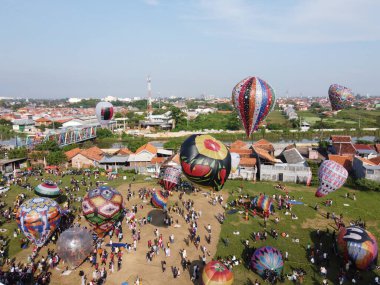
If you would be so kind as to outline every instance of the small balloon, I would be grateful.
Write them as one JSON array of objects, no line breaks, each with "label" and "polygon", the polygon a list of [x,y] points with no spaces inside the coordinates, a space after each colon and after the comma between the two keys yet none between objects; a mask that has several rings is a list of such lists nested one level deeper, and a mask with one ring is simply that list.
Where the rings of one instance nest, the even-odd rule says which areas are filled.
[{"label": "small balloon", "polygon": [[165,170],[163,178],[163,185],[165,190],[169,191],[171,190],[178,185],[180,181],[181,171],[179,168],[173,167],[167,167]]},{"label": "small balloon", "polygon": [[40,196],[50,197],[53,198],[58,197],[61,193],[61,191],[58,186],[54,182],[50,181],[45,181],[37,186],[35,189],[36,194]]},{"label": "small balloon", "polygon": [[337,84],[332,84],[329,88],[328,93],[330,101],[332,108],[332,110],[336,111],[344,109],[350,107],[354,101],[354,95],[351,89],[348,88]]},{"label": "small balloon", "polygon": [[114,114],[114,110],[113,105],[109,102],[99,102],[96,106],[96,115],[98,120],[101,125],[107,125],[112,119]]},{"label": "small balloon", "polygon": [[315,194],[317,198],[325,196],[330,193],[335,191],[343,186],[348,176],[347,170],[341,165],[334,161],[330,160],[325,160],[321,165],[318,172],[319,186]]},{"label": "small balloon", "polygon": [[159,190],[155,190],[157,191],[153,192],[151,201],[153,205],[157,208],[162,209],[166,209],[168,200],[168,192],[166,192]]}]

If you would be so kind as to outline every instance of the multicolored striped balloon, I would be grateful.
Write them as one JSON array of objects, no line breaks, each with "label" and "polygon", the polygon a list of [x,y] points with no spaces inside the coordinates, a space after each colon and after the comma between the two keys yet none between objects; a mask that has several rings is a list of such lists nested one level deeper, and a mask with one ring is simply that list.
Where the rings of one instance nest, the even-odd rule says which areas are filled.
[{"label": "multicolored striped balloon", "polygon": [[50,181],[46,181],[42,183],[35,187],[35,192],[40,196],[53,197],[57,197],[61,194],[61,190],[59,188],[54,182]]},{"label": "multicolored striped balloon", "polygon": [[348,176],[348,171],[341,165],[334,161],[330,160],[324,160],[319,169],[318,175],[319,181],[319,186],[315,194],[316,197],[321,197],[325,196],[331,192],[333,192],[343,186]]},{"label": "multicolored striped balloon", "polygon": [[270,214],[273,210],[273,199],[270,197],[266,195],[255,196],[252,202],[254,206],[260,209],[265,212],[270,212]]},{"label": "multicolored striped balloon", "polygon": [[346,87],[336,84],[332,84],[329,88],[328,93],[330,101],[332,108],[332,110],[336,111],[344,109],[350,107],[354,100],[355,99],[352,90]]},{"label": "multicolored striped balloon", "polygon": [[265,81],[257,77],[249,77],[239,82],[233,89],[232,94],[232,101],[246,132],[248,138],[253,132],[257,130],[260,125],[274,107],[275,105],[275,93],[272,87]]},{"label": "multicolored striped balloon", "polygon": [[203,270],[202,277],[202,284],[205,285],[229,285],[233,284],[234,277],[232,272],[222,263],[219,261],[212,261],[208,263],[207,263]]},{"label": "multicolored striped balloon", "polygon": [[179,168],[171,167],[167,167],[165,170],[163,178],[163,183],[164,189],[168,191],[172,190],[175,186],[179,184],[180,181],[181,171]]},{"label": "multicolored striped balloon", "polygon": [[265,270],[269,270],[275,272],[278,276],[281,275],[282,270],[284,265],[283,258],[281,252],[277,249],[273,247],[269,246],[265,246],[257,249],[253,254],[251,260],[251,268],[261,276],[263,276]]},{"label": "multicolored striped balloon", "polygon": [[106,125],[108,124],[110,120],[112,120],[114,114],[114,110],[113,105],[109,102],[99,102],[96,106],[96,115],[98,120],[101,125]]},{"label": "multicolored striped balloon", "polygon": [[167,193],[164,192],[160,190],[155,190],[157,191],[153,192],[151,201],[153,205],[157,208],[164,209],[167,207],[168,197]]}]

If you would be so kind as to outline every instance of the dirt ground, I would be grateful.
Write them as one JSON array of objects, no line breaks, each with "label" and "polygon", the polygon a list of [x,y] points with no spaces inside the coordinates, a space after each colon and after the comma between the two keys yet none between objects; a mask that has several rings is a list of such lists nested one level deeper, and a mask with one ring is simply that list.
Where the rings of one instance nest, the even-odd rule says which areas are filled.
[{"label": "dirt ground", "polygon": [[[189,271],[183,272],[180,262],[181,258],[179,253],[181,249],[186,249],[188,257],[193,264],[200,263],[202,253],[200,248],[197,250],[194,244],[186,245],[185,240],[189,233],[189,228],[183,218],[176,214],[172,214],[175,222],[178,219],[180,227],[165,227],[163,223],[163,217],[160,211],[154,209],[149,202],[145,203],[138,198],[137,191],[144,186],[150,187],[148,184],[136,184],[131,186],[137,197],[129,201],[125,200],[127,209],[136,204],[145,206],[142,210],[139,207],[136,218],[146,217],[149,212],[153,211],[153,223],[141,227],[141,239],[138,244],[136,252],[132,251],[129,253],[125,249],[123,256],[122,267],[119,272],[115,262],[115,272],[111,274],[108,268],[108,262],[106,266],[108,275],[106,283],[108,285],[121,284],[125,281],[132,285],[138,276],[143,280],[142,284],[155,285],[164,284],[168,285],[173,284],[198,284],[191,281]],[[205,245],[207,249],[211,252],[211,256],[207,256],[207,262],[210,261],[216,252],[217,244],[219,237],[221,226],[214,215],[223,211],[220,205],[213,206],[210,202],[210,195],[205,196],[203,191],[196,194],[184,194],[183,199],[192,199],[195,203],[195,210],[203,212],[198,223],[198,233],[201,238],[200,246]],[[171,250],[171,257],[165,257],[165,253],[161,250],[159,255],[154,257],[151,263],[146,262],[146,254],[148,250],[147,244],[149,239],[154,240],[154,229],[159,228],[159,233],[163,235],[165,245],[168,241],[169,235],[173,233],[175,237],[175,242],[170,246]],[[52,275],[51,284],[81,284],[81,279],[78,271],[83,270],[87,276],[87,282],[90,282],[93,270],[87,262],[66,276],[61,275],[62,270],[52,269]],[[124,237],[122,243],[132,243],[132,235],[124,220],[123,225]],[[206,227],[210,222],[212,229],[212,239],[209,245],[204,238],[207,234]],[[174,280],[171,268],[175,266],[181,268],[181,276]],[[17,257],[18,260],[26,260],[27,255],[30,254],[30,248],[20,253]],[[128,185],[119,186],[118,190],[126,197]],[[175,193],[169,199],[169,203],[173,203],[178,200],[179,193]],[[167,269],[165,273],[162,272],[161,263],[164,259],[167,265]],[[60,263],[57,268],[63,269],[65,266]],[[225,202],[227,199],[227,194],[223,192]],[[41,253],[42,256],[46,250],[46,246]],[[105,243],[108,243],[109,239],[107,236]],[[112,242],[116,242],[115,235]],[[160,186],[152,186],[157,188]]]}]

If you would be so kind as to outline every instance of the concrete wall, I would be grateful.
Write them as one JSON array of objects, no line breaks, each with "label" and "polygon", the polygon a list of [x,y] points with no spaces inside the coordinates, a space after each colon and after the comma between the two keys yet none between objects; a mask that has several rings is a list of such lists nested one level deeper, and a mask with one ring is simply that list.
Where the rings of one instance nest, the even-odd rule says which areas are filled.
[{"label": "concrete wall", "polygon": [[355,175],[355,177],[359,179],[362,178],[363,178],[375,181],[380,182],[380,166],[378,169],[374,169],[377,167],[371,167],[371,169],[368,169],[363,166],[363,161],[355,157],[353,163],[353,168]]},{"label": "concrete wall", "polygon": [[229,178],[230,179],[241,179],[253,181],[256,181],[256,168],[250,167],[243,168],[242,166],[242,168],[241,168],[234,173],[230,173]]},{"label": "concrete wall", "polygon": [[265,181],[279,181],[297,183],[301,183],[306,184],[309,178],[311,172],[309,167],[302,166],[300,165],[278,164],[276,165],[261,165],[260,180]]},{"label": "concrete wall", "polygon": [[89,159],[81,154],[78,154],[72,158],[72,167],[75,168],[84,168],[92,166],[96,167],[98,164],[92,160]]}]

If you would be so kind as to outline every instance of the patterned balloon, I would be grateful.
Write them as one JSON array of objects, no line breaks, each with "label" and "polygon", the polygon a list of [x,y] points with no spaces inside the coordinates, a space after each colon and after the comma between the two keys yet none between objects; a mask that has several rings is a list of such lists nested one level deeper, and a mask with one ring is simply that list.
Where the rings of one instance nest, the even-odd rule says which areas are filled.
[{"label": "patterned balloon", "polygon": [[101,187],[89,191],[85,197],[82,203],[82,208],[84,216],[89,223],[94,227],[94,231],[99,235],[101,235],[109,231],[112,227],[115,221],[119,220],[122,215],[124,207],[122,195],[118,191],[107,186],[99,186]]},{"label": "patterned balloon", "polygon": [[346,228],[342,228],[338,234],[337,239],[338,250],[343,257],[345,261],[351,260],[354,265],[359,269],[364,270],[370,269],[371,266],[376,263],[378,254],[378,247],[376,239],[373,234],[366,230],[356,226],[351,226]]},{"label": "patterned balloon", "polygon": [[156,190],[152,195],[152,197],[151,201],[154,206],[161,209],[165,209],[167,207],[168,197],[168,193],[166,193],[160,190]]},{"label": "patterned balloon", "polygon": [[98,120],[101,125],[107,125],[110,120],[112,120],[114,112],[114,109],[112,104],[108,102],[99,102],[96,106],[96,115]]},{"label": "patterned balloon", "polygon": [[261,123],[273,109],[275,105],[275,93],[272,87],[265,81],[257,77],[249,77],[237,83],[232,92],[232,100],[233,104],[236,109],[248,137],[255,131],[256,131]]},{"label": "patterned balloon", "polygon": [[160,167],[160,170],[158,176],[158,184],[162,186],[164,185],[164,181],[163,180],[165,173],[166,167]]},{"label": "patterned balloon", "polygon": [[335,191],[341,187],[345,182],[348,176],[347,170],[341,165],[331,160],[324,160],[319,169],[318,176],[320,184],[315,194],[316,197],[321,197],[325,196],[331,192]]},{"label": "patterned balloon", "polygon": [[67,265],[68,265],[72,268],[76,268],[90,255],[93,250],[93,241],[92,234],[87,230],[83,228],[78,227],[74,227],[66,230],[61,234],[57,242],[57,253],[61,259],[63,259]]},{"label": "patterned balloon", "polygon": [[36,194],[37,194],[40,196],[53,197],[57,197],[61,194],[61,190],[59,188],[54,182],[50,181],[45,181],[37,186],[35,189]]},{"label": "patterned balloon", "polygon": [[232,153],[230,153],[231,155],[231,173],[235,173],[237,171],[240,161],[240,155],[237,153],[230,152]]},{"label": "patterned balloon", "polygon": [[351,106],[354,100],[354,95],[351,89],[345,87],[337,84],[334,84],[329,87],[328,93],[331,105],[332,106],[332,110],[336,111],[341,110],[347,108]]},{"label": "patterned balloon", "polygon": [[163,183],[164,189],[169,191],[179,184],[180,181],[181,171],[180,169],[173,167],[167,167],[165,170],[163,179]]},{"label": "patterned balloon", "polygon": [[229,151],[223,143],[208,135],[192,135],[184,141],[181,147],[180,154],[180,160],[183,173],[189,180],[199,185],[216,190],[221,190],[230,173],[231,165],[231,156]]},{"label": "patterned balloon", "polygon": [[208,263],[207,263],[203,270],[202,277],[202,284],[205,285],[229,285],[233,284],[234,278],[233,274],[224,264],[219,261],[212,261]]},{"label": "patterned balloon", "polygon": [[61,209],[58,203],[52,199],[40,197],[36,197],[26,201],[20,206],[16,214],[16,221],[20,229],[29,240],[39,247],[43,246],[47,240],[56,229],[59,225],[61,217]]},{"label": "patterned balloon", "polygon": [[281,273],[284,265],[283,258],[281,252],[277,249],[273,247],[269,246],[265,246],[260,248],[256,249],[251,258],[251,268],[261,276],[263,276],[265,270],[269,270],[275,272],[279,276]]},{"label": "patterned balloon", "polygon": [[255,196],[252,202],[254,206],[260,209],[265,212],[270,212],[270,214],[273,210],[273,199],[270,197],[266,195]]}]

